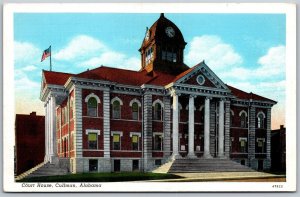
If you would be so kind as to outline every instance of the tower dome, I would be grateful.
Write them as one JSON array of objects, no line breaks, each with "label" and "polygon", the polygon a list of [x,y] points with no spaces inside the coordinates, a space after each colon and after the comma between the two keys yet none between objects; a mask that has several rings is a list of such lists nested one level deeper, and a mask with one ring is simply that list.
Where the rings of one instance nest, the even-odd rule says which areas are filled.
[{"label": "tower dome", "polygon": [[159,18],[149,29],[147,28],[145,36],[143,40],[141,48],[138,50],[141,52],[142,60],[142,70],[145,69],[149,72],[158,70],[164,72],[172,74],[178,74],[189,68],[183,63],[183,54],[186,43],[180,30],[175,24],[164,16],[162,13]]}]

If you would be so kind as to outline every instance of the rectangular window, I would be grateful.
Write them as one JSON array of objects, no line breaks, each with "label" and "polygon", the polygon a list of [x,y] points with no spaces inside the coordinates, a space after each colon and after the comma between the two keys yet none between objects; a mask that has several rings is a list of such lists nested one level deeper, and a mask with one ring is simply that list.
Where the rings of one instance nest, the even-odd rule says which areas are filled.
[{"label": "rectangular window", "polygon": [[245,139],[241,139],[240,142],[240,152],[245,153],[247,152],[247,141]]},{"label": "rectangular window", "polygon": [[113,150],[120,150],[120,134],[113,134]]},{"label": "rectangular window", "polygon": [[177,60],[176,53],[173,53],[173,62],[176,62]]},{"label": "rectangular window", "polygon": [[162,135],[154,135],[154,150],[156,150],[161,151],[162,149]]},{"label": "rectangular window", "polygon": [[65,114],[64,120],[65,118],[65,123],[69,122],[68,121],[67,107],[64,107],[64,112],[65,110],[64,116]]},{"label": "rectangular window", "polygon": [[153,57],[153,50],[151,46],[150,48],[146,50],[146,56],[145,61],[146,59],[146,65],[150,63],[152,61]]},{"label": "rectangular window", "polygon": [[63,126],[65,122],[64,118],[65,116],[64,115],[65,111],[64,113],[64,108],[61,108],[61,123]]},{"label": "rectangular window", "polygon": [[139,171],[139,160],[133,160],[132,163],[132,171]]},{"label": "rectangular window", "polygon": [[139,108],[137,103],[133,103],[132,108],[132,119],[134,120],[138,120],[138,112]]},{"label": "rectangular window", "polygon": [[156,159],[155,161],[155,165],[158,166],[160,166],[162,162],[161,163],[161,159]]},{"label": "rectangular window", "polygon": [[74,138],[73,137],[73,132],[70,137],[70,150],[73,150],[74,148],[74,143],[73,142]]},{"label": "rectangular window", "polygon": [[137,135],[132,135],[132,150],[138,150],[139,140],[139,136]]},{"label": "rectangular window", "polygon": [[91,149],[97,149],[97,133],[89,133],[88,136],[88,148]]},{"label": "rectangular window", "polygon": [[58,130],[60,127],[60,114],[57,113],[56,120],[56,129]]},{"label": "rectangular window", "polygon": [[70,113],[70,119],[74,118],[73,117],[73,107],[74,101],[72,100],[70,100],[70,110],[69,108],[70,112],[69,115]]},{"label": "rectangular window", "polygon": [[94,159],[90,159],[92,160],[89,160],[89,171],[92,172],[97,172],[98,170],[98,160]]},{"label": "rectangular window", "polygon": [[260,153],[264,153],[264,140],[262,139],[257,139],[257,148],[258,148],[257,152]]}]

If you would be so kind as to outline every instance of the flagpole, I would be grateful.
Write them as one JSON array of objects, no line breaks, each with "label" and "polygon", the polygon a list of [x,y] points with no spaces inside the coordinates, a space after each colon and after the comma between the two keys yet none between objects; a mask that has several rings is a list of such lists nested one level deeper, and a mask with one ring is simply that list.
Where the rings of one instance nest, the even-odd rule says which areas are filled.
[{"label": "flagpole", "polygon": [[52,71],[52,66],[51,53],[52,55],[51,48],[51,44],[49,48],[50,48],[50,71]]}]

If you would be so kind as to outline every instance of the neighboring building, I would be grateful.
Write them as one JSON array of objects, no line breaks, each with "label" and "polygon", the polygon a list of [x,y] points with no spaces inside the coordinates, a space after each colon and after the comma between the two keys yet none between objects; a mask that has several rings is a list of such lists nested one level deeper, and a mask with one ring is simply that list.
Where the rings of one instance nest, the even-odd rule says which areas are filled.
[{"label": "neighboring building", "polygon": [[29,114],[31,115],[17,114],[16,113],[15,132],[15,170],[16,176],[30,169],[44,161],[45,149],[45,116],[37,116],[35,111]]},{"label": "neighboring building", "polygon": [[201,157],[208,158],[229,158],[258,170],[270,168],[271,162],[271,107],[277,102],[252,93],[247,93],[226,84],[206,65],[204,61],[190,68],[183,62],[185,42],[181,32],[176,25],[161,14],[158,20],[147,30],[140,49],[141,59],[141,69],[137,71],[113,68],[103,66],[77,74],[43,71],[42,77],[41,100],[45,103],[46,119],[46,151],[45,160],[55,163],[62,157],[70,159],[70,169],[72,173],[94,171],[105,172],[116,171],[131,171],[135,170],[148,171],[163,164],[170,159],[174,159],[182,157],[191,158]]},{"label": "neighboring building", "polygon": [[279,171],[284,172],[286,169],[286,128],[282,125],[280,125],[280,129],[272,130],[271,135],[271,158],[272,156],[271,169],[274,171]]}]

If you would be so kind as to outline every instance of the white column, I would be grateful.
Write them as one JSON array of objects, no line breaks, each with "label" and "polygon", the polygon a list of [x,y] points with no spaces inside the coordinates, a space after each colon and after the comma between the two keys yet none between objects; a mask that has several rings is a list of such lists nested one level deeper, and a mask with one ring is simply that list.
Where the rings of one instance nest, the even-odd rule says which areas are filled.
[{"label": "white column", "polygon": [[50,111],[50,103],[48,99],[47,104],[47,144],[48,148],[47,149],[48,151],[47,156],[48,154],[47,158],[48,156],[48,162],[50,159],[50,136],[51,138],[50,134],[51,136],[50,129],[50,116],[51,118]]},{"label": "white column", "polygon": [[178,94],[175,93],[171,96],[173,96],[173,126],[173,150],[172,157],[175,159],[180,157],[178,147],[179,147],[178,136],[178,131],[179,126],[178,119]]},{"label": "white column", "polygon": [[224,155],[224,100],[221,99],[219,102],[219,123],[218,127],[219,125],[218,132],[218,157],[222,158],[226,157]]},{"label": "white column", "polygon": [[190,158],[196,158],[196,156],[194,152],[194,95],[190,95],[189,100],[189,118],[188,135],[188,155],[186,155]]},{"label": "white column", "polygon": [[212,158],[211,154],[210,153],[210,98],[207,97],[205,100],[205,106],[204,129],[204,153],[203,157],[206,158]]},{"label": "white column", "polygon": [[55,122],[56,124],[55,118],[55,114],[56,100],[54,96],[51,96],[49,101],[48,106],[49,114],[48,112],[49,117],[48,121],[49,121],[48,139],[49,147],[49,157],[50,163],[56,164],[58,161],[57,155],[56,152],[56,129]]},{"label": "white column", "polygon": [[54,95],[52,98],[52,120],[51,125],[52,123],[52,131],[51,129],[52,137],[52,154],[55,156],[57,156],[57,146],[56,141],[57,143],[56,136],[56,98]]},{"label": "white column", "polygon": [[[53,145],[52,140],[53,142],[52,138],[53,140],[52,124],[53,118],[52,103],[52,98],[51,96],[49,103],[49,113],[50,111],[49,116],[49,149],[50,159],[53,155]],[[51,163],[51,158],[50,161]]]},{"label": "white column", "polygon": [[44,161],[48,161],[48,107],[47,102],[44,107],[45,109],[45,154]]}]

